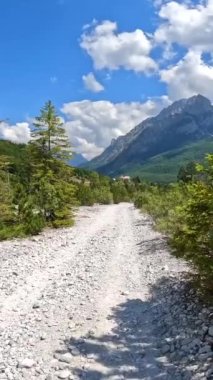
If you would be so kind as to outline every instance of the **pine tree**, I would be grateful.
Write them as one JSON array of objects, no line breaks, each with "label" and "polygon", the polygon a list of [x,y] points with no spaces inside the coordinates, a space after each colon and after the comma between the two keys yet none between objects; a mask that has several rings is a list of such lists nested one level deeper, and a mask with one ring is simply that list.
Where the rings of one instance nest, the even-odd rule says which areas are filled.
[{"label": "pine tree", "polygon": [[36,117],[34,124],[34,129],[32,133],[32,139],[33,143],[41,153],[44,158],[53,158],[61,160],[68,161],[71,157],[71,149],[68,137],[64,128],[62,120],[57,114],[54,106],[50,100],[45,105],[41,110],[40,116]]},{"label": "pine tree", "polygon": [[36,117],[32,134],[32,139],[29,145],[29,155],[31,163],[31,176],[29,194],[35,198],[34,214],[38,216],[40,213],[46,222],[56,227],[65,225],[69,225],[72,221],[71,214],[71,207],[75,202],[74,200],[75,188],[71,181],[72,174],[71,170],[66,163],[71,155],[71,148],[64,128],[61,120],[58,116],[52,103],[49,100],[42,109],[40,116]]}]

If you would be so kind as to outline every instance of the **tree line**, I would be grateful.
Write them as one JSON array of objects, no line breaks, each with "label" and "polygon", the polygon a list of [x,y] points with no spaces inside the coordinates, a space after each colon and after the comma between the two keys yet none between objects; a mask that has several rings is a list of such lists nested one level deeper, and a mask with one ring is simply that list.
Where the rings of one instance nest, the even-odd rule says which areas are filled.
[{"label": "tree line", "polygon": [[191,162],[185,167],[180,168],[178,175],[177,182],[169,185],[161,185],[142,181],[137,177],[128,182],[118,179],[114,180],[98,173],[72,167],[68,164],[73,153],[61,119],[58,115],[53,104],[49,100],[41,110],[40,115],[35,118],[29,143],[25,145],[16,145],[5,141],[0,144],[0,240],[16,237],[37,234],[46,227],[68,227],[74,223],[73,210],[80,205],[91,206],[96,203],[105,204],[134,201],[135,205],[152,216],[158,229],[166,233],[174,254],[187,260],[195,266],[200,284],[205,288],[213,290],[213,155],[207,155],[206,164],[200,165]]},{"label": "tree line", "polygon": [[14,237],[40,233],[44,227],[54,227],[54,228],[71,226],[74,222],[73,215],[73,209],[79,205],[85,205],[118,203],[122,201],[130,201],[137,188],[137,182],[126,183],[120,180],[113,180],[94,172],[73,168],[68,164],[73,153],[61,119],[58,115],[53,104],[49,100],[41,110],[40,115],[34,119],[30,142],[26,145],[19,145],[11,144],[6,141],[1,146],[3,154],[0,154],[0,240]]},{"label": "tree line", "polygon": [[20,158],[4,156],[0,156],[0,196],[1,200],[0,221],[0,239],[16,236],[21,236],[29,234],[35,234],[41,231],[46,225],[56,227],[69,225],[72,223],[71,206],[73,205],[75,189],[70,179],[73,170],[67,166],[66,162],[70,157],[70,149],[69,142],[62,124],[62,122],[51,102],[47,102],[41,112],[39,116],[35,118],[31,135],[31,140],[20,152]]}]

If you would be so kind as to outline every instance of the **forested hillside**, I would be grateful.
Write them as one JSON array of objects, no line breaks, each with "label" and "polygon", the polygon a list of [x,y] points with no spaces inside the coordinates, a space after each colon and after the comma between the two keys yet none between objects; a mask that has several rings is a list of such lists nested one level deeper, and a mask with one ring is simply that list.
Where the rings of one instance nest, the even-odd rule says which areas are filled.
[{"label": "forested hillside", "polygon": [[22,158],[22,157],[25,153],[25,147],[27,147],[23,144],[16,144],[9,141],[4,140],[0,140],[0,153],[1,157],[3,155],[17,159]]},{"label": "forested hillside", "polygon": [[126,173],[132,176],[139,176],[143,180],[160,183],[166,183],[168,184],[176,181],[177,177],[180,167],[185,166],[190,162],[202,162],[204,159],[206,154],[213,152],[213,137],[208,138],[200,141],[189,145],[184,146],[184,147],[166,152],[160,155],[155,156],[148,160],[142,165],[137,165],[134,169],[128,168],[128,164],[126,167]]}]

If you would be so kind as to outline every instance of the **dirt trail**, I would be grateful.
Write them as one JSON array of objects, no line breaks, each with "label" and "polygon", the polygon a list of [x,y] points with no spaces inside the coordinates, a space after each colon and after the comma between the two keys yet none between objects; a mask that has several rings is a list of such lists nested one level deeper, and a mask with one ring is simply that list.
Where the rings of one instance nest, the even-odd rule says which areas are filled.
[{"label": "dirt trail", "polygon": [[72,229],[45,232],[41,236],[20,241],[4,242],[0,246],[0,379],[12,380],[27,379],[53,380],[58,379],[172,379],[172,366],[157,347],[153,321],[156,301],[153,297],[153,286],[166,275],[175,276],[186,268],[183,263],[171,257],[165,248],[165,243],[160,235],[154,231],[148,218],[142,215],[129,204],[98,206],[92,208],[82,208],[79,212],[76,224]]}]

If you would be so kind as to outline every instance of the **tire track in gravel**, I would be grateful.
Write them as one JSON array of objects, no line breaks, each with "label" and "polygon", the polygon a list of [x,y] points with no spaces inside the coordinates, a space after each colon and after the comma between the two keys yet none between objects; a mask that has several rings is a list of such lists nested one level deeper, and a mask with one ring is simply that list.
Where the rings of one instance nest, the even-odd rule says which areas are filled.
[{"label": "tire track in gravel", "polygon": [[[168,270],[182,271],[183,267],[165,251],[150,255],[139,255],[146,247],[146,242],[160,236],[150,228],[149,222],[130,203],[81,209],[76,226],[71,229],[45,232],[37,238],[1,243],[0,285],[2,289],[0,296],[0,379],[18,380],[25,379],[35,380],[80,379],[169,379],[166,369],[159,365],[158,358],[160,354],[155,346],[155,338],[153,334],[151,297],[149,286],[162,276],[162,268],[166,261],[170,262]],[[24,359],[31,359],[29,367],[22,365]]]}]

